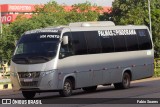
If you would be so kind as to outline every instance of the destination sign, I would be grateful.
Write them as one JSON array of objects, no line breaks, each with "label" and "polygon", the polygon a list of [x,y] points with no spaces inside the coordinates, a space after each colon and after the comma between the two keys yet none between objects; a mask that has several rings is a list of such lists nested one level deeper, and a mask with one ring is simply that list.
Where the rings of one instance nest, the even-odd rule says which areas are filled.
[{"label": "destination sign", "polygon": [[56,29],[39,29],[41,30],[36,30],[28,31],[24,34],[28,34],[37,33],[41,33],[45,32],[48,33],[46,32],[51,33],[58,33],[60,31]]},{"label": "destination sign", "polygon": [[111,36],[124,35],[136,35],[136,33],[135,29],[121,29],[119,30],[99,30],[98,32],[99,36]]},{"label": "destination sign", "polygon": [[61,35],[40,35],[40,38],[56,38],[56,39],[61,37],[59,36]]}]

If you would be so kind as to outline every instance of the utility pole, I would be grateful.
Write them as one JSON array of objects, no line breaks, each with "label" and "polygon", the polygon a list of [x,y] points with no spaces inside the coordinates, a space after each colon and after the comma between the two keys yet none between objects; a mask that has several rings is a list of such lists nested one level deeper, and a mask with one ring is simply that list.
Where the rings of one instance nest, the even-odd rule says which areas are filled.
[{"label": "utility pole", "polygon": [[152,22],[151,17],[151,4],[150,6],[151,1],[149,0],[148,1],[148,8],[149,20],[150,32],[152,35],[152,23],[151,20]]}]

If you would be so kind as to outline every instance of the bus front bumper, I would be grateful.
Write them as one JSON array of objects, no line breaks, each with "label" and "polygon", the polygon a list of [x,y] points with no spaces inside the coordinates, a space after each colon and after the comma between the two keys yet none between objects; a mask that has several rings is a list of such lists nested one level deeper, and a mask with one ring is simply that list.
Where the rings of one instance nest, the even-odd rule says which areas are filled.
[{"label": "bus front bumper", "polygon": [[12,88],[14,90],[33,90],[31,89],[39,91],[42,90],[42,91],[45,90],[58,90],[58,86],[57,88],[58,84],[57,73],[55,70],[49,70],[51,71],[39,72],[13,72],[15,73],[11,72],[11,76]]}]

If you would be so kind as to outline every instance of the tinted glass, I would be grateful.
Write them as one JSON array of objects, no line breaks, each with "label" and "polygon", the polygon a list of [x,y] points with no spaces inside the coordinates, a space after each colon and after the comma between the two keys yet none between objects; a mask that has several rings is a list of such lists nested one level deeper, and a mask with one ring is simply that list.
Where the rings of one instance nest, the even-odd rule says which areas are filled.
[{"label": "tinted glass", "polygon": [[127,51],[125,40],[123,35],[119,35],[115,36],[112,36],[114,41],[115,51],[116,52]]},{"label": "tinted glass", "polygon": [[87,54],[87,48],[86,41],[84,36],[84,32],[73,32],[71,33],[72,35],[72,39],[73,51],[75,55],[80,55]]},{"label": "tinted glass", "polygon": [[48,52],[55,52],[57,48],[57,43],[53,42],[37,42],[33,43],[24,43],[18,44],[15,52],[15,55],[24,54],[37,54],[38,56],[39,53]]},{"label": "tinted glass", "polygon": [[54,57],[55,57],[59,43],[59,39],[60,35],[58,34],[52,33],[48,33],[48,32],[46,33],[38,33],[23,35],[17,45],[16,48],[14,55],[12,59],[15,63],[22,64],[26,64],[35,63],[33,64],[39,63],[43,63],[50,60]]},{"label": "tinted glass", "polygon": [[136,35],[125,35],[125,38],[127,46],[128,51],[132,51],[139,50],[138,46],[138,42],[137,37]]},{"label": "tinted glass", "polygon": [[114,46],[112,36],[103,36],[99,37],[101,38],[102,52],[105,53],[110,52],[114,52]]},{"label": "tinted glass", "polygon": [[70,32],[67,32],[62,35],[64,36],[68,36],[68,44],[63,44],[63,41],[61,44],[60,53],[59,58],[63,58],[69,56],[74,55],[73,47],[72,42],[72,37]]},{"label": "tinted glass", "polygon": [[88,52],[90,54],[101,53],[101,45],[100,38],[97,33],[96,31],[87,31],[89,32],[85,32],[85,38],[87,42]]},{"label": "tinted glass", "polygon": [[18,43],[18,44],[23,43],[30,43],[35,42],[33,43],[38,42],[53,41],[59,41],[60,35],[59,33],[51,33],[45,32],[47,33],[43,32],[45,33],[37,33],[22,35],[22,36]]},{"label": "tinted glass", "polygon": [[152,48],[151,40],[149,34],[148,30],[146,29],[138,29],[140,30],[136,30],[138,40],[139,46],[139,47],[141,50],[150,49]]}]

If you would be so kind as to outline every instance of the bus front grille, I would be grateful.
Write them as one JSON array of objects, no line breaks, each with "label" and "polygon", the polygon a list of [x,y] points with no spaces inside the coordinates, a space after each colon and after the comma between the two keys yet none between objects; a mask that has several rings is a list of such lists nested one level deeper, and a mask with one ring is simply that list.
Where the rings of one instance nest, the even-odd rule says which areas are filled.
[{"label": "bus front grille", "polygon": [[21,81],[21,86],[26,86],[37,87],[38,85],[38,81],[27,82]]},{"label": "bus front grille", "polygon": [[38,78],[40,76],[40,72],[18,72],[19,79],[20,78]]}]

